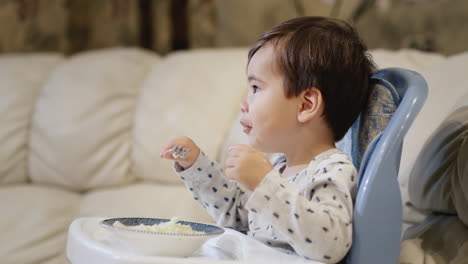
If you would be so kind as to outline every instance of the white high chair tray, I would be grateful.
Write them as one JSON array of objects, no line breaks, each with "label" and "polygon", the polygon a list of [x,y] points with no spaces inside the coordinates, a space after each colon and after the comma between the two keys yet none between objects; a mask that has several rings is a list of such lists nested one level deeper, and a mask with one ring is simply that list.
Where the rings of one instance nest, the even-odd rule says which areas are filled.
[{"label": "white high chair tray", "polygon": [[208,241],[190,257],[181,258],[177,257],[143,256],[129,253],[122,249],[110,239],[108,231],[99,226],[99,222],[105,218],[90,217],[75,219],[69,227],[67,247],[67,258],[74,264],[152,264],[161,263],[168,264],[191,263],[195,264],[202,263],[214,263],[218,264],[233,263],[270,263],[293,263],[291,264],[307,263],[312,264],[321,262],[308,261],[301,257],[284,253],[276,249],[272,248],[241,233],[231,229],[226,229],[224,234]]}]

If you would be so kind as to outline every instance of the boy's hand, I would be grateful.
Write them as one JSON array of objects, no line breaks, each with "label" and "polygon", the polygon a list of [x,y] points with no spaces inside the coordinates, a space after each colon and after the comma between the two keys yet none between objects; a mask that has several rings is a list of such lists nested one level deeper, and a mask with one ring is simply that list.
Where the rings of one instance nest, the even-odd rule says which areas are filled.
[{"label": "boy's hand", "polygon": [[[200,149],[190,138],[186,137],[178,137],[170,140],[166,147],[163,149],[160,155],[163,158],[176,161],[182,168],[186,169],[190,168],[197,159],[200,153]],[[176,145],[186,149],[187,151],[185,158],[177,155],[173,155],[170,151]]]},{"label": "boy's hand", "polygon": [[248,145],[232,145],[229,149],[225,165],[226,166],[225,170],[227,178],[237,181],[252,192],[261,181],[273,168],[273,166],[265,155],[261,152]]}]

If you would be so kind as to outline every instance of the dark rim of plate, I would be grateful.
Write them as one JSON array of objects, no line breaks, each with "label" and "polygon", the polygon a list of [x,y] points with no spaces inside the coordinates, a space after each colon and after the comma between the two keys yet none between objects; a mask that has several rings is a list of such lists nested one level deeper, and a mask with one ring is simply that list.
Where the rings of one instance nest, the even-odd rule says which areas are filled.
[{"label": "dark rim of plate", "polygon": [[118,221],[125,225],[131,226],[140,224],[151,225],[163,223],[171,221],[170,219],[160,218],[154,218],[132,217],[121,217],[119,218],[110,218],[100,221],[100,225],[106,228],[139,233],[153,234],[173,236],[177,236],[200,237],[218,235],[225,232],[223,228],[210,224],[194,222],[186,221],[177,221],[177,223],[191,226],[194,231],[204,232],[204,234],[184,234],[176,233],[158,232],[138,230],[133,229],[129,228],[125,228],[117,227],[113,226],[114,222]]}]

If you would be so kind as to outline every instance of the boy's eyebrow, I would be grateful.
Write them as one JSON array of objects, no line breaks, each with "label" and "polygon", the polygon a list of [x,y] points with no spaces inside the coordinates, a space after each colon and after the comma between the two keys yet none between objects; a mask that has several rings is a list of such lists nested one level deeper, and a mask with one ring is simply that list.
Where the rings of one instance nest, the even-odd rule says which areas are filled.
[{"label": "boy's eyebrow", "polygon": [[265,82],[254,75],[249,75],[248,77],[248,81],[253,81],[251,80],[256,81],[260,82],[265,83]]}]

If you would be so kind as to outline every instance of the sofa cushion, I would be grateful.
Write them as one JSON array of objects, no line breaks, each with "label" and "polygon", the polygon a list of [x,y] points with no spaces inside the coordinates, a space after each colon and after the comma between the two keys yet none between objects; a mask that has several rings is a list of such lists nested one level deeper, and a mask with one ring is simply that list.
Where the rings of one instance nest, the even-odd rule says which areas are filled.
[{"label": "sofa cushion", "polygon": [[59,256],[64,252],[66,243],[68,226],[76,216],[78,212],[80,197],[78,194],[64,190],[36,185],[25,184],[23,185],[12,185],[0,187],[0,207],[2,211],[0,219],[0,257],[1,263],[17,264],[32,263],[41,263]]},{"label": "sofa cushion", "polygon": [[2,129],[0,129],[0,143],[2,147],[0,151],[0,184],[27,182],[29,175],[27,163],[28,159],[29,128],[35,105],[36,99],[53,68],[64,59],[60,54],[49,54],[21,55],[4,55],[0,57],[0,121]]},{"label": "sofa cushion", "polygon": [[30,160],[31,180],[36,183],[56,184],[75,190],[82,190],[128,183],[136,178],[131,172],[131,148],[133,140],[133,130],[135,106],[141,87],[151,67],[156,64],[159,58],[156,54],[137,49],[109,49],[82,53],[68,59],[56,68],[39,96],[31,127]]},{"label": "sofa cushion", "polygon": [[140,183],[121,187],[103,188],[99,190],[92,191],[84,195],[80,206],[79,217],[95,216],[104,217],[143,217],[170,218],[174,216],[178,216],[182,219],[186,220],[206,222],[213,222],[212,218],[208,215],[202,207],[192,199],[190,192],[182,185],[164,185],[145,183]]},{"label": "sofa cushion", "polygon": [[238,110],[240,100],[247,91],[246,67],[247,55],[247,49],[231,49],[195,50],[174,53],[165,57],[163,61],[154,67],[144,85],[137,108],[134,134],[135,140],[132,153],[135,164],[135,170],[134,174],[143,179],[156,181],[164,183],[182,183],[173,171],[172,162],[160,158],[159,154],[171,137],[182,136],[187,136],[193,139],[212,159],[216,158],[234,116]]},{"label": "sofa cushion", "polygon": [[410,49],[392,50],[378,49],[374,49],[369,52],[380,69],[391,67],[398,67],[420,72],[425,69],[432,66],[444,61],[446,57],[438,53],[426,52],[418,50]]}]

